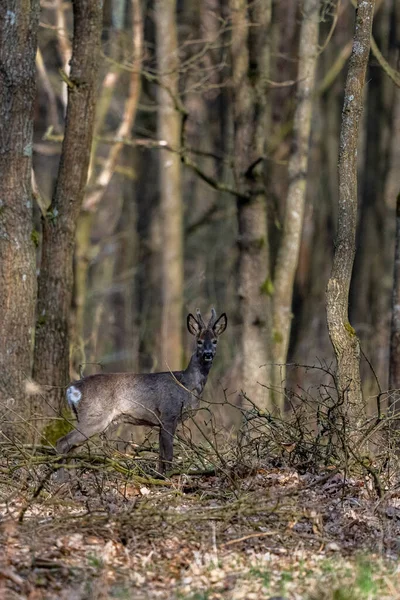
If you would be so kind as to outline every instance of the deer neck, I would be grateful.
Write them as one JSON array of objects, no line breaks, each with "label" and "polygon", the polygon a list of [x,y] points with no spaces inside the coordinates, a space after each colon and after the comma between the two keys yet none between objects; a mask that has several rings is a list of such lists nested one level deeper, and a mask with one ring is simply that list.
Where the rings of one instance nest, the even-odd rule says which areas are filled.
[{"label": "deer neck", "polygon": [[195,352],[192,356],[188,366],[183,373],[182,382],[190,391],[192,391],[198,395],[201,395],[205,385],[212,365],[212,361],[209,363],[205,363],[199,360]]}]

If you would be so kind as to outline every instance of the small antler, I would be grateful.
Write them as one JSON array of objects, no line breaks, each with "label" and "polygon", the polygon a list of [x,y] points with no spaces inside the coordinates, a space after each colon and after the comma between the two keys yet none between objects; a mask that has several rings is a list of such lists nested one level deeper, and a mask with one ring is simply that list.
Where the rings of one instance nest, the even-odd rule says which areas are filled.
[{"label": "small antler", "polygon": [[196,309],[196,314],[198,322],[201,327],[201,328],[205,329],[207,328],[205,323],[202,317],[199,309]]},{"label": "small antler", "polygon": [[216,321],[217,317],[216,312],[214,308],[211,308],[211,317],[208,324],[208,328],[212,328]]}]

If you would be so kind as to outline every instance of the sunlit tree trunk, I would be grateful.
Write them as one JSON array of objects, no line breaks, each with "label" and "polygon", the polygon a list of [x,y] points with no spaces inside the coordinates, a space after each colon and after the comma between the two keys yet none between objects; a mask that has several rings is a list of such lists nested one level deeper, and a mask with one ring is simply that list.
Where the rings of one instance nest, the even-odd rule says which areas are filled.
[{"label": "sunlit tree trunk", "polygon": [[232,36],[231,53],[233,80],[234,144],[236,186],[240,192],[237,201],[239,260],[239,318],[241,323],[240,346],[240,386],[244,393],[263,410],[269,407],[269,391],[267,387],[270,383],[270,363],[271,359],[269,338],[271,330],[271,302],[270,295],[272,290],[270,277],[264,170],[265,147],[268,130],[268,116],[267,83],[270,63],[269,32],[271,13],[271,2],[248,2],[244,0],[231,0],[232,26]]},{"label": "sunlit tree trunk", "polygon": [[338,224],[334,258],[331,275],[327,287],[327,320],[330,338],[334,349],[337,361],[337,385],[339,396],[345,400],[345,411],[351,425],[357,426],[365,411],[361,388],[360,369],[360,348],[358,338],[348,319],[348,310],[349,290],[355,254],[355,241],[357,221],[357,147],[359,128],[363,105],[363,94],[370,47],[370,42],[375,0],[360,0],[358,5],[353,46],[346,81],[340,138],[339,165],[339,191]]},{"label": "sunlit tree trunk", "polygon": [[0,5],[0,242],[0,412],[7,408],[7,418],[12,421],[17,416],[27,414],[22,402],[24,395],[23,381],[31,375],[35,319],[36,283],[35,248],[32,236],[32,198],[31,181],[33,123],[33,113],[36,89],[35,60],[39,19],[39,0],[33,0],[28,4],[15,0],[4,0]]},{"label": "sunlit tree trunk", "polygon": [[76,225],[86,185],[92,137],[97,89],[97,76],[100,53],[100,37],[102,25],[102,0],[75,0],[73,4],[74,18],[74,29],[71,68],[68,83],[68,103],[64,138],[57,181],[51,205],[43,222],[43,236],[42,255],[39,279],[37,315],[38,320],[34,361],[34,377],[40,383],[59,387],[51,393],[52,407],[57,410],[63,395],[63,387],[69,382],[69,323],[73,282],[73,271],[72,267]]},{"label": "sunlit tree trunk", "polygon": [[[182,360],[183,274],[183,225],[181,183],[181,166],[179,154],[164,150],[160,151],[160,180],[160,211],[162,231],[162,313],[161,336],[161,361],[163,369],[177,369],[181,367]],[[180,146],[181,116],[177,109],[179,66],[176,18],[176,0],[155,0],[155,11],[157,52],[157,62],[159,74],[158,99],[158,138],[164,141],[172,148],[177,150]]]},{"label": "sunlit tree trunk", "polygon": [[292,317],[292,300],[294,279],[299,255],[305,203],[309,152],[309,144],[317,59],[319,50],[318,39],[320,16],[320,0],[305,0],[302,9],[302,19],[299,49],[298,82],[294,120],[293,149],[289,162],[289,187],[286,205],[282,236],[280,242],[274,275],[273,314],[273,379],[274,389],[278,390],[285,384],[286,374],[285,365],[287,358]]}]

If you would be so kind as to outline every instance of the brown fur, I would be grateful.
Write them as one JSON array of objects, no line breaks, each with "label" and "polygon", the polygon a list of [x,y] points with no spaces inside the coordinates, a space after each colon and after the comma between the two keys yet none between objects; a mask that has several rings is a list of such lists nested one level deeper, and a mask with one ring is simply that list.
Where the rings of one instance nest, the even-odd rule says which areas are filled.
[{"label": "brown fur", "polygon": [[[204,388],[215,355],[218,336],[226,329],[227,317],[223,313],[217,321],[215,312],[212,308],[212,317],[206,326],[198,310],[197,319],[190,313],[187,318],[188,331],[196,337],[196,349],[186,369],[182,371],[147,374],[118,373],[114,374],[98,374],[86,377],[72,384],[67,391],[69,402],[77,417],[77,427],[57,442],[57,451],[66,455],[73,447],[78,446],[94,435],[105,431],[110,424],[118,418],[122,417],[131,424],[159,427],[160,431],[159,439],[160,457],[159,467],[161,474],[173,461],[173,439],[178,423],[186,418],[192,410],[198,408],[201,394]],[[72,400],[80,396],[79,400]]]}]

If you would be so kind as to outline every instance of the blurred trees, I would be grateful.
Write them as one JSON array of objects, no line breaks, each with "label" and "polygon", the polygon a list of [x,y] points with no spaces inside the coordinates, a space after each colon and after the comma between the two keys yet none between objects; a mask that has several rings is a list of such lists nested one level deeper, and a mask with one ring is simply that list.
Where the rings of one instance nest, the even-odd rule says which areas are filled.
[{"label": "blurred trees", "polygon": [[159,171],[160,217],[162,226],[161,243],[161,293],[162,303],[160,351],[161,370],[176,370],[182,367],[182,325],[184,261],[183,252],[183,213],[180,152],[181,136],[181,127],[183,116],[179,98],[179,57],[176,16],[176,0],[156,0],[154,8],[156,31],[157,65],[158,84],[157,93],[158,111],[157,134],[161,143],[170,148],[160,150],[159,163]]},{"label": "blurred trees", "polygon": [[[2,270],[6,269],[4,228],[17,216],[25,221],[18,230],[33,275],[33,238],[38,245],[39,289],[34,377],[42,384],[64,386],[68,377],[66,343],[69,328],[73,332],[70,354],[70,377],[77,377],[80,363],[101,362],[106,370],[155,370],[179,367],[190,351],[185,330],[185,312],[213,307],[228,314],[229,324],[213,373],[216,381],[221,377],[228,394],[242,391],[263,408],[283,404],[283,396],[269,393],[268,386],[308,388],[314,381],[312,372],[294,366],[271,373],[271,362],[330,365],[334,357],[326,325],[325,291],[332,264],[339,198],[337,166],[341,117],[348,60],[352,46],[354,8],[350,3],[330,0],[269,3],[264,0],[206,0],[200,3],[165,0],[104,0],[102,46],[93,52],[90,82],[94,81],[96,60],[100,69],[96,81],[97,109],[87,178],[89,118],[83,116],[69,143],[73,148],[70,165],[60,161],[66,106],[74,101],[73,73],[68,71],[73,31],[72,4],[66,0],[43,0],[37,60],[38,91],[35,104],[33,159],[37,185],[33,219],[25,210],[30,184],[26,178],[29,156],[15,179],[15,213],[0,210]],[[396,0],[385,0],[377,5],[374,21],[375,48],[370,57],[358,149],[359,250],[349,304],[350,320],[372,365],[377,365],[382,387],[387,386],[391,284],[400,151],[394,133],[400,127],[399,91],[396,87],[399,52],[399,12]],[[10,305],[1,320],[0,359],[13,389],[15,372],[30,374],[29,325],[36,300],[34,276],[23,281],[23,299],[17,283],[21,268],[14,257],[9,262],[18,302],[18,329]],[[5,355],[4,339],[23,339],[18,364]],[[369,394],[378,390],[367,362],[360,366]],[[8,163],[1,163],[0,201],[12,192],[5,188]],[[7,159],[6,129],[2,125],[1,162]],[[73,283],[71,257],[76,225]],[[33,101],[33,85],[23,102]],[[86,374],[100,367],[86,364]],[[59,210],[72,217],[63,222]]]},{"label": "blurred trees", "polygon": [[271,355],[271,282],[264,165],[267,140],[270,134],[268,86],[270,75],[270,38],[271,2],[249,2],[245,0],[232,0],[230,4],[232,21],[232,39],[231,44],[234,144],[234,167],[237,192],[238,245],[239,251],[238,286],[238,307],[240,327],[240,344],[239,348],[240,362],[239,378],[241,390],[262,409],[269,408],[268,386],[271,382],[270,373]]},{"label": "blurred trees", "polygon": [[40,270],[38,281],[37,318],[33,375],[36,380],[50,386],[55,386],[51,394],[54,408],[60,409],[64,391],[69,379],[69,364],[70,314],[73,286],[73,261],[76,225],[82,202],[87,179],[95,111],[97,79],[102,21],[102,0],[75,0],[73,4],[73,41],[70,73],[64,75],[68,88],[68,96],[65,127],[57,179],[51,203],[42,219],[42,236]]},{"label": "blurred trees", "polygon": [[314,96],[317,61],[320,50],[318,44],[321,0],[304,0],[300,33],[298,59],[296,103],[293,120],[293,132],[292,149],[288,163],[288,173],[289,179],[282,234],[277,254],[274,278],[273,305],[273,381],[274,387],[278,389],[286,379],[286,371],[284,366],[287,360],[292,316],[292,306],[293,286],[300,248],[306,197],[307,176],[309,156],[309,144]]},{"label": "blurred trees", "polygon": [[391,328],[390,349],[389,378],[389,383],[390,397],[389,406],[392,412],[398,411],[400,402],[400,322],[400,192],[396,204],[396,229],[393,282],[392,305],[392,315]]}]

